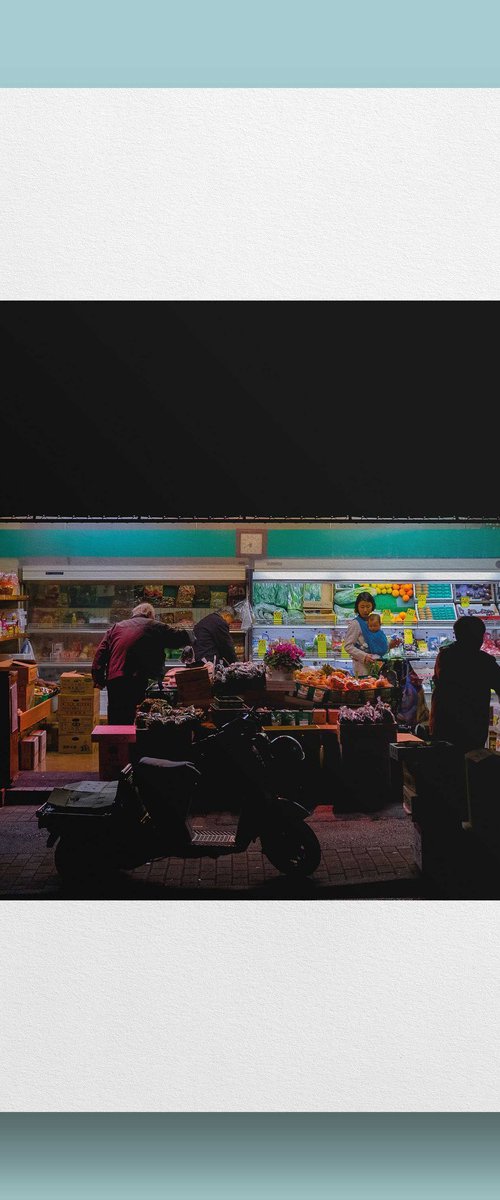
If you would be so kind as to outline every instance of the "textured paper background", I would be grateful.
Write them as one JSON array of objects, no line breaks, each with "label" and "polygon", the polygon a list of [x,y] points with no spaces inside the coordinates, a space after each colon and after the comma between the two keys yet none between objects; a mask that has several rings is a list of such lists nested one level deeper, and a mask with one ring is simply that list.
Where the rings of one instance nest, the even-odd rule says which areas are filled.
[{"label": "textured paper background", "polygon": [[[498,93],[496,91],[183,91],[3,90],[0,117],[0,294],[2,299],[498,299]],[[1,905],[2,1019],[0,1023],[0,1109],[18,1111],[497,1111],[499,1106],[498,967],[498,904],[493,903],[370,902],[348,903],[5,903]]]},{"label": "textured paper background", "polygon": [[18,1111],[388,1111],[498,1111],[500,1094],[498,904],[494,902],[107,902],[12,902],[1,905],[2,1017],[0,1024],[0,1109]]},{"label": "textured paper background", "polygon": [[2,299],[494,300],[500,296],[499,163],[500,102],[498,89],[194,89],[3,89],[0,110],[0,295]]}]

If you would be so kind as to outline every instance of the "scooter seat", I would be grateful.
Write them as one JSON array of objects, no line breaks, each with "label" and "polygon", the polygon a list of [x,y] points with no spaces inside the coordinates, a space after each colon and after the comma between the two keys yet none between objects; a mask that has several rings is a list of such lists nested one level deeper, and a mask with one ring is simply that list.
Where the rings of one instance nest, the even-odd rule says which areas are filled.
[{"label": "scooter seat", "polygon": [[[157,772],[162,774],[166,771],[170,773],[177,771],[177,772],[186,774],[186,770],[195,772],[199,774],[193,763],[188,761],[177,761],[148,757],[142,757],[139,761],[138,766],[143,776],[149,779],[153,777]],[[165,783],[164,776],[161,783]]]}]

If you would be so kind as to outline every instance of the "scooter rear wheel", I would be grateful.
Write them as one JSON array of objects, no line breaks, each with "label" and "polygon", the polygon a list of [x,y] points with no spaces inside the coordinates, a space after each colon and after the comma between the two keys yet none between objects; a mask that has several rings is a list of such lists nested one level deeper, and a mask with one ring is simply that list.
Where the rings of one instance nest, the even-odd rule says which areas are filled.
[{"label": "scooter rear wheel", "polygon": [[303,822],[298,822],[286,828],[271,831],[261,838],[262,850],[274,867],[283,874],[290,876],[309,876],[318,868],[321,858],[321,847],[313,830]]},{"label": "scooter rear wheel", "polygon": [[67,837],[61,837],[56,845],[54,855],[55,867],[62,881],[67,885],[76,885],[91,884],[102,880],[113,872],[113,865],[105,851],[103,846],[94,840],[82,841],[77,841]]}]

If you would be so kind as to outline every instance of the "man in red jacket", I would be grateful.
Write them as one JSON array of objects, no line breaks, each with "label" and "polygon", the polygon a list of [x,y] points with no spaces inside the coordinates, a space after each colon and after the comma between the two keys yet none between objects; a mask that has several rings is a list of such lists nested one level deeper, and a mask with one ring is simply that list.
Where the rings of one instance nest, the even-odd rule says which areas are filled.
[{"label": "man in red jacket", "polygon": [[156,621],[154,607],[147,602],[134,607],[130,618],[114,624],[107,631],[96,650],[92,665],[92,675],[95,685],[100,688],[108,688],[108,724],[113,725],[133,725],[137,706],[144,698],[149,680],[163,678],[165,667],[165,647],[181,647],[194,642],[194,636],[188,628],[174,628]]}]

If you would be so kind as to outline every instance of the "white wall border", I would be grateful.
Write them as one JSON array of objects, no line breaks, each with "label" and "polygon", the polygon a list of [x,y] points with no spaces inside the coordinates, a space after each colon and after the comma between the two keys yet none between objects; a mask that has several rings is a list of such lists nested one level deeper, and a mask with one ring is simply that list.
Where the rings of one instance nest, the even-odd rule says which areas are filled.
[{"label": "white wall border", "polygon": [[344,901],[340,902],[9,902],[1,905],[2,1017],[0,1024],[0,1111],[498,1111],[500,1098],[498,915],[497,902]]},{"label": "white wall border", "polygon": [[500,93],[498,89],[20,89],[2,89],[0,112],[0,298],[18,300],[90,299],[339,300],[497,300],[500,295],[500,242],[498,218]]}]

